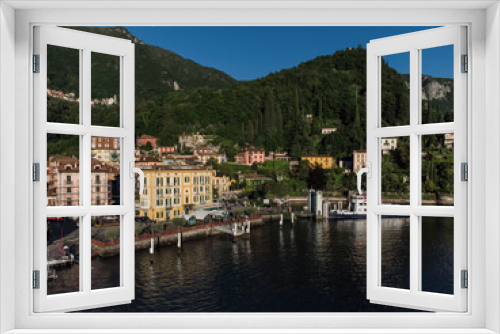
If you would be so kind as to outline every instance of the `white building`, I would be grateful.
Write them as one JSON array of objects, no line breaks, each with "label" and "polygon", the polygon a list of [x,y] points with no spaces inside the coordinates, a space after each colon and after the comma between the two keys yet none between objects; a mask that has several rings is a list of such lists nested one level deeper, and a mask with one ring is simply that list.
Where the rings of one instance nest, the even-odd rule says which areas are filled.
[{"label": "white building", "polygon": [[390,137],[386,138],[382,138],[381,141],[381,148],[382,154],[389,154],[389,153],[397,148],[398,139],[394,137]]},{"label": "white building", "polygon": [[329,134],[333,133],[337,131],[337,128],[322,128],[322,134]]}]

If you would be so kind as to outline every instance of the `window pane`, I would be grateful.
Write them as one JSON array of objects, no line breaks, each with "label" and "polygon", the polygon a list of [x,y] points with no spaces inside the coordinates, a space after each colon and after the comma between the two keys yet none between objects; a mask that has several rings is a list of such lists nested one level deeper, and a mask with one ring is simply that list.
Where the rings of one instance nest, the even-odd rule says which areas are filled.
[{"label": "window pane", "polygon": [[390,287],[404,289],[410,289],[410,221],[409,217],[403,217],[393,218],[395,217],[381,216],[381,285],[385,287]]},{"label": "window pane", "polygon": [[421,217],[422,230],[422,291],[449,294],[453,294],[454,272],[454,266],[453,262],[454,256],[454,219],[450,217]]},{"label": "window pane", "polygon": [[79,154],[79,136],[72,135],[47,134],[47,206],[77,206],[80,204],[79,199],[79,181],[80,177]]},{"label": "window pane", "polygon": [[47,45],[47,121],[51,122],[79,124],[79,68],[80,50],[61,47],[51,45]]},{"label": "window pane", "polygon": [[454,49],[453,45],[439,47],[421,50],[422,74],[422,124],[449,122],[453,122],[454,118],[454,95],[453,91],[454,87]]},{"label": "window pane", "polygon": [[79,217],[47,217],[47,293],[48,295],[80,291],[79,266],[79,255],[80,251],[79,232]]},{"label": "window pane", "polygon": [[92,259],[91,264],[92,268],[91,277],[91,287],[93,290],[120,286],[120,224],[121,216],[93,216],[91,221],[92,225]]},{"label": "window pane", "polygon": [[91,187],[92,191],[92,205],[120,205],[120,149],[121,139],[113,137],[99,137],[93,136],[91,140],[92,172],[91,179],[92,183]]},{"label": "window pane", "polygon": [[449,134],[431,135],[422,136],[422,205],[437,205],[454,206],[454,133]]},{"label": "window pane", "polygon": [[119,104],[120,98],[120,57],[116,56],[92,52],[91,57],[91,87],[92,125],[120,127],[120,108]]},{"label": "window pane", "polygon": [[410,63],[410,56],[409,52],[384,56],[383,55],[381,63],[381,80],[382,84],[381,95],[381,126],[394,126],[409,125],[410,119],[410,87],[409,83]]},{"label": "window pane", "polygon": [[409,137],[391,137],[381,138],[381,147],[382,159],[381,174],[382,178],[381,182],[382,200],[382,204],[409,204],[410,194],[410,148]]}]

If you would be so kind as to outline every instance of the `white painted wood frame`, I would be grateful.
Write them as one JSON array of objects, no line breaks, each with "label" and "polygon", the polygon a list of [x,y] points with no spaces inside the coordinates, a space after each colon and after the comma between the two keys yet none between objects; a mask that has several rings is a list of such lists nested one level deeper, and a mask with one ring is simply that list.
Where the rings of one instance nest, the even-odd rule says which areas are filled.
[{"label": "white painted wood frame", "polygon": [[[461,55],[467,55],[466,26],[453,26],[433,29],[370,41],[367,47],[367,160],[372,169],[372,177],[367,179],[367,200],[368,204],[367,225],[367,296],[370,301],[376,303],[425,310],[454,311],[463,312],[467,311],[467,290],[461,287],[461,270],[467,270],[467,182],[461,181],[461,163],[467,163],[467,73],[461,73]],[[434,124],[422,124],[421,117],[422,93],[422,50],[453,44],[454,88],[454,122]],[[422,254],[421,217],[454,217],[454,267],[453,295],[422,291]],[[422,194],[421,190],[422,176],[421,153],[422,135],[454,133],[454,207],[423,206],[421,202]],[[381,79],[382,56],[408,52],[410,60],[410,124],[406,126],[382,127]],[[381,219],[382,215],[408,215],[410,219],[410,290],[382,286],[382,228]],[[381,148],[382,137],[408,136],[410,140],[410,205],[388,205],[382,203],[381,170],[382,157]]]},{"label": "white painted wood frame", "polygon": [[[34,312],[71,311],[130,302],[134,298],[135,284],[134,275],[135,251],[134,236],[135,220],[134,203],[135,181],[129,177],[129,162],[134,162],[134,133],[135,120],[134,91],[135,86],[134,65],[134,44],[126,40],[62,28],[37,26],[34,30],[34,54],[40,55],[40,72],[34,74],[34,162],[40,164],[40,182],[34,182],[34,270],[40,270],[40,289],[34,289]],[[64,124],[47,122],[47,45],[75,49],[80,53],[79,66],[79,99],[80,120],[79,124]],[[79,291],[47,295],[47,217],[79,217],[79,245],[80,249],[79,266]],[[80,202],[78,206],[65,206],[47,207],[47,134],[57,134],[74,135],[79,137],[79,196]],[[91,217],[113,215],[120,216],[120,287],[92,290],[91,273]],[[92,52],[118,56],[120,60],[120,127],[111,127],[93,126],[91,119],[91,58]],[[91,136],[103,136],[120,138],[120,205],[94,206],[91,202]]]},{"label": "white painted wood frame", "polygon": [[[0,252],[0,320],[1,332],[24,333],[277,333],[436,333],[498,333],[500,329],[500,246],[499,221],[500,217],[500,174],[497,170],[486,179],[486,165],[498,166],[500,159],[499,107],[500,103],[500,13],[498,1],[324,1],[154,1],[32,1],[10,0],[0,2],[0,127],[0,184],[1,199]],[[469,225],[468,264],[471,270],[467,313],[392,313],[234,314],[161,314],[153,313],[131,314],[108,313],[94,314],[33,313],[33,292],[31,288],[32,249],[32,184],[31,180],[33,111],[31,62],[32,46],[32,26],[42,25],[104,26],[192,25],[223,26],[303,26],[342,25],[385,26],[398,25],[415,26],[422,25],[431,26],[464,24],[468,26],[470,63],[468,124],[470,164],[468,215],[471,221]],[[10,188],[15,188],[15,199]],[[486,217],[486,205],[490,208]]]}]

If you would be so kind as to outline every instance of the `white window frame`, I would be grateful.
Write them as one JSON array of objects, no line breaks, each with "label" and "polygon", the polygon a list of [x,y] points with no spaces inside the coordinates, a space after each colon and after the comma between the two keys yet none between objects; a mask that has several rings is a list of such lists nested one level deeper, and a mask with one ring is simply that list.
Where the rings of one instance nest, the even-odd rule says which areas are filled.
[{"label": "white window frame", "polygon": [[[497,2],[489,1],[437,2],[408,1],[395,3],[374,0],[367,9],[364,2],[312,2],[220,3],[209,1],[202,3],[154,3],[146,1],[141,4],[130,2],[123,3],[82,1],[78,2],[31,2],[5,1],[0,4],[0,137],[0,218],[0,270],[0,326],[2,331],[17,329],[16,333],[36,333],[38,329],[59,329],[61,333],[78,332],[73,328],[88,329],[88,333],[102,333],[126,328],[128,333],[143,332],[147,328],[171,328],[163,331],[173,333],[178,328],[212,329],[212,332],[235,332],[244,328],[253,328],[255,332],[276,332],[284,328],[301,328],[297,332],[344,332],[343,328],[351,328],[350,333],[452,333],[488,333],[500,331],[500,301],[499,272],[500,230],[497,223],[500,217],[499,173],[495,173],[485,182],[485,164],[499,166],[500,160],[499,114],[500,66],[500,13]],[[464,314],[445,313],[427,314],[362,313],[310,314],[41,314],[32,314],[31,263],[29,247],[32,241],[29,222],[33,220],[29,195],[32,191],[31,174],[32,105],[28,98],[32,93],[30,79],[31,32],[33,24],[55,24],[66,25],[402,25],[413,26],[422,25],[465,24],[469,26],[470,55],[469,102],[469,126],[470,180],[474,180],[469,190],[469,233],[471,240],[468,250],[471,277],[468,291],[469,311]],[[485,202],[491,208],[486,219]],[[129,330],[140,322],[141,330]],[[124,9],[119,6],[144,9]],[[15,166],[4,161],[15,161]],[[16,189],[14,199],[11,189]],[[12,147],[12,135],[16,140]],[[8,206],[16,210],[5,210]]]},{"label": "white window frame", "polygon": [[[66,311],[93,308],[99,305],[113,305],[130,302],[135,297],[134,260],[134,190],[135,180],[129,178],[130,162],[134,162],[134,145],[135,123],[133,114],[135,110],[134,88],[131,84],[134,79],[134,45],[126,40],[96,35],[64,28],[40,26],[35,26],[34,31],[34,52],[40,56],[40,72],[33,75],[34,93],[34,116],[33,120],[34,136],[34,161],[40,164],[40,181],[33,184],[34,221],[34,269],[40,272],[40,288],[34,290],[34,311],[41,312]],[[79,269],[79,290],[76,292],[47,295],[47,244],[46,217],[79,217],[79,246],[81,255]],[[47,45],[51,45],[77,50],[80,54],[79,72],[80,84],[79,124],[66,124],[47,121]],[[45,171],[47,167],[47,134],[66,134],[79,136],[79,181],[79,205],[50,207],[46,207],[47,177]],[[120,94],[122,102],[120,108],[120,127],[92,126],[90,101],[91,71],[91,52],[118,56],[120,63]],[[91,220],[93,216],[120,215],[120,286],[112,288],[91,290]],[[120,205],[92,205],[91,172],[91,137],[110,135],[120,138],[122,151],[119,169],[122,176],[120,180],[122,192]],[[105,142],[109,142],[109,138],[105,137]]]},{"label": "white window frame", "polygon": [[[368,211],[367,216],[367,295],[371,302],[389,305],[410,305],[421,310],[443,310],[464,312],[466,308],[467,290],[461,288],[461,270],[467,270],[467,230],[467,182],[461,182],[461,163],[467,163],[467,137],[466,126],[467,104],[467,73],[461,73],[461,56],[467,54],[466,27],[458,26],[443,27],[371,41],[367,48],[367,160],[371,170],[367,182]],[[447,45],[453,45],[454,97],[454,122],[423,124],[421,120],[421,86],[422,50]],[[452,295],[421,291],[422,262],[421,257],[421,217],[453,217],[454,234],[453,269],[454,278]],[[454,149],[454,206],[421,206],[422,135],[456,133]],[[381,278],[382,249],[381,244],[381,219],[382,215],[407,215],[410,220],[410,272],[409,279],[410,286],[408,290],[382,286]],[[410,82],[410,106],[409,124],[400,126],[382,126],[381,90],[382,84],[381,64],[384,56],[404,53],[409,52]],[[383,143],[384,138],[408,136],[410,143],[410,205],[385,205],[382,201],[381,167]]]}]

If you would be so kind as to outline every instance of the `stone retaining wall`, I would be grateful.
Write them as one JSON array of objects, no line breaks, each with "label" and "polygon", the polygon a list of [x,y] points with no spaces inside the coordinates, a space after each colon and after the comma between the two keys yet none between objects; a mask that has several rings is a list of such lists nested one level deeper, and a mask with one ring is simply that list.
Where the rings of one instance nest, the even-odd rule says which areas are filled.
[{"label": "stone retaining wall", "polygon": [[[207,237],[218,235],[223,233],[213,228],[217,226],[230,225],[235,223],[239,224],[245,222],[245,219],[236,219],[227,222],[211,223],[204,225],[200,225],[189,227],[181,228],[178,230],[169,230],[160,232],[153,234],[147,234],[135,237],[135,249],[149,249],[151,246],[151,238],[154,238],[155,246],[166,246],[177,245],[178,231],[181,231],[182,235],[182,242],[185,242],[193,240],[200,240]],[[120,250],[120,244],[119,240],[111,241],[100,241],[95,239],[91,239],[92,245],[92,254],[95,256],[105,257],[118,255]],[[251,228],[264,225],[265,223],[274,219],[279,219],[279,215],[265,216],[257,215],[250,217],[251,224]]]}]

